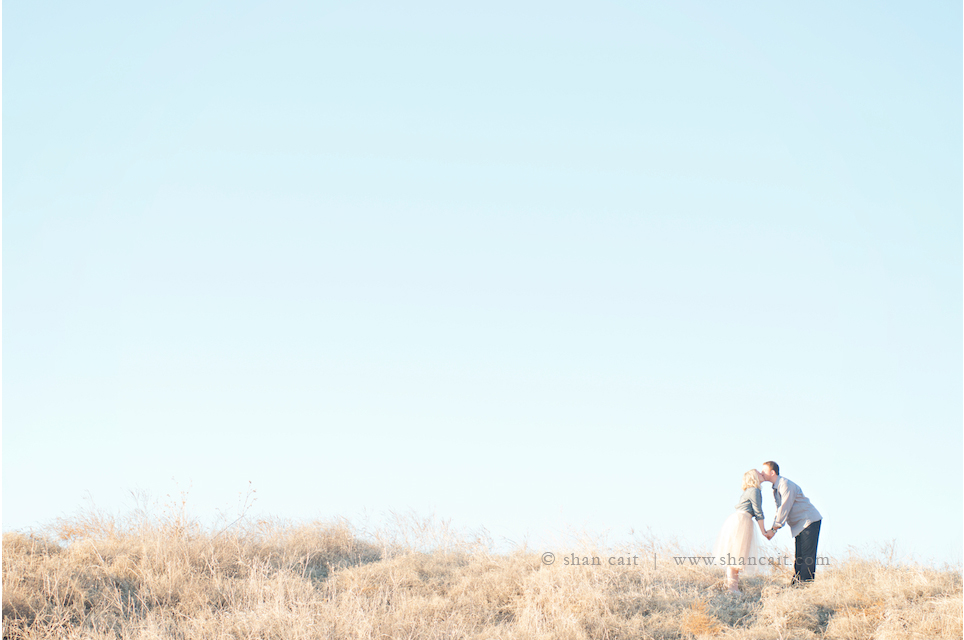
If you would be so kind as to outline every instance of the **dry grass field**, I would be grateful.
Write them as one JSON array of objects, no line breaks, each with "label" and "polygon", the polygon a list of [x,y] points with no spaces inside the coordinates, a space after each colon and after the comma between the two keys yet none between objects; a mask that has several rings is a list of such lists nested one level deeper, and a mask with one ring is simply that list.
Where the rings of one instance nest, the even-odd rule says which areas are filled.
[{"label": "dry grass field", "polygon": [[7,533],[3,537],[3,639],[65,638],[200,639],[562,638],[567,639],[670,638],[792,639],[937,639],[962,637],[962,582],[959,570],[903,566],[883,560],[852,557],[818,570],[816,582],[801,588],[789,588],[786,570],[742,581],[743,595],[725,593],[720,570],[675,564],[677,550],[648,539],[625,549],[607,549],[590,541],[576,542],[564,552],[590,556],[639,555],[639,566],[566,566],[559,560],[545,567],[538,549],[496,554],[485,541],[461,538],[442,527],[410,518],[388,533],[361,533],[343,522],[299,524],[245,520],[220,530],[204,528],[179,513],[157,519],[142,515],[122,520],[89,513],[54,524],[42,534]]}]

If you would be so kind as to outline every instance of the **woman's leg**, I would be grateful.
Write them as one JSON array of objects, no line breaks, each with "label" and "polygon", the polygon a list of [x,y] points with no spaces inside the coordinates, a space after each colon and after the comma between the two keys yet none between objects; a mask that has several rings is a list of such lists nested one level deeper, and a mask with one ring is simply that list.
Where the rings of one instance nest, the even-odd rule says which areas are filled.
[{"label": "woman's leg", "polygon": [[738,577],[739,569],[732,567],[728,567],[726,579],[727,587],[729,591],[735,593],[739,593],[738,582]]}]

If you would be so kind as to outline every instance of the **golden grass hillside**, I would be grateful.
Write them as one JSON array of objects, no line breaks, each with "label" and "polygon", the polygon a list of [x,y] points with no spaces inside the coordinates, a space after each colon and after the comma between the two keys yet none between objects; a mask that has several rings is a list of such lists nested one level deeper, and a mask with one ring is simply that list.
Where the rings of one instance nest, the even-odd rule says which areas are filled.
[{"label": "golden grass hillside", "polygon": [[[677,566],[672,557],[681,552],[651,541],[621,549],[605,549],[588,541],[565,551],[604,558],[603,566],[544,565],[539,551],[492,552],[483,541],[466,541],[414,520],[391,535],[362,535],[343,522],[293,525],[260,521],[209,531],[181,516],[124,523],[90,514],[58,523],[42,535],[8,533],[3,536],[3,638],[210,639],[558,638],[562,639],[679,638],[786,639],[962,638],[962,585],[960,572],[852,558],[818,570],[816,582],[804,588],[789,588],[786,571],[742,581],[743,595],[731,595],[722,590],[722,571],[693,565]],[[605,557],[639,555],[638,566],[608,566]]]}]

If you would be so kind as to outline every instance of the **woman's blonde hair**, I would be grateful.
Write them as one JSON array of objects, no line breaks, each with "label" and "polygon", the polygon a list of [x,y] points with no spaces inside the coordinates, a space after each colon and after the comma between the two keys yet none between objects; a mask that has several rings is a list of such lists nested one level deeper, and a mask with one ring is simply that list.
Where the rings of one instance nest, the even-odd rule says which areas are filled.
[{"label": "woman's blonde hair", "polygon": [[760,487],[760,483],[758,473],[755,469],[751,469],[743,474],[742,485],[742,491],[752,487],[756,488]]}]

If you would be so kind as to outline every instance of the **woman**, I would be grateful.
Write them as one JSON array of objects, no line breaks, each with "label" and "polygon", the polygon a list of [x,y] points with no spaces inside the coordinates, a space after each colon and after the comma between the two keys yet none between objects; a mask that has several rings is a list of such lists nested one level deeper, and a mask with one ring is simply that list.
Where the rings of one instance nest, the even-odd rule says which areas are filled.
[{"label": "woman", "polygon": [[738,582],[739,571],[744,568],[752,574],[758,567],[758,541],[754,527],[754,519],[761,533],[765,535],[761,488],[762,475],[752,468],[743,475],[742,486],[743,492],[736,506],[736,511],[725,520],[714,548],[714,554],[725,568],[727,586],[730,592],[739,593]]}]

